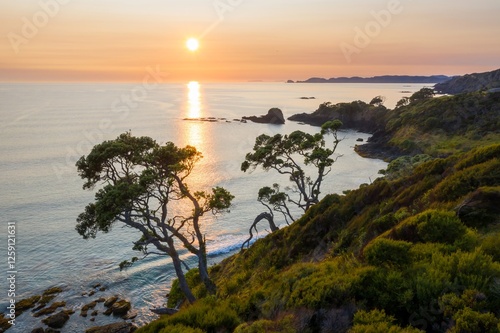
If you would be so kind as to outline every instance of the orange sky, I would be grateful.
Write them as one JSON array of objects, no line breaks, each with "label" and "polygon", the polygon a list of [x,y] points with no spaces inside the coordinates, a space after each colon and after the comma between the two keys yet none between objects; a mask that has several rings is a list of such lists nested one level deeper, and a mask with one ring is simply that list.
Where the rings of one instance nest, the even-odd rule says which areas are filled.
[{"label": "orange sky", "polygon": [[[420,75],[443,74],[453,75],[492,70],[500,67],[500,19],[500,0],[440,0],[383,0],[205,0],[140,0],[15,0],[0,3],[0,31],[4,37],[0,42],[0,81],[140,81],[147,75],[147,68],[161,68],[166,81],[246,81],[250,80],[281,81],[288,79],[301,80],[311,77],[368,76],[387,74],[401,74]],[[200,38],[201,48],[195,53],[186,50],[185,41],[191,36]]]}]

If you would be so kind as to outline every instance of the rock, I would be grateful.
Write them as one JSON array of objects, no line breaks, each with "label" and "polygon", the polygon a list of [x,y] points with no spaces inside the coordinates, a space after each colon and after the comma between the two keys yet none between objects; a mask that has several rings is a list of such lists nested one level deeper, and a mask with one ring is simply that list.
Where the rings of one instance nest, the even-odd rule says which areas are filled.
[{"label": "rock", "polygon": [[80,316],[85,317],[87,317],[89,309],[90,310],[95,308],[97,304],[97,301],[93,301],[93,302],[87,304],[82,307],[81,311]]},{"label": "rock", "polygon": [[66,305],[66,302],[62,301],[60,302],[55,302],[49,307],[43,309],[33,314],[34,317],[40,317],[40,316],[54,313],[58,308],[67,306]]},{"label": "rock", "polygon": [[131,309],[131,303],[125,300],[119,300],[115,302],[111,307],[113,315],[118,316],[122,316],[126,315],[129,310]]},{"label": "rock", "polygon": [[88,311],[90,309],[94,309],[96,307],[97,303],[98,302],[94,301],[92,302],[87,304],[82,307],[82,311]]},{"label": "rock", "polygon": [[52,328],[62,328],[69,318],[69,314],[64,311],[61,311],[41,321],[43,322],[43,323]]},{"label": "rock", "polygon": [[122,319],[126,320],[130,320],[136,318],[138,314],[139,313],[135,310],[131,311],[127,314],[124,316],[122,316]]},{"label": "rock", "polygon": [[0,332],[1,332],[5,331],[11,327],[11,324],[9,323],[9,319],[3,316],[5,315],[1,314],[0,315]]},{"label": "rock", "polygon": [[102,303],[106,301],[107,300],[103,297],[100,297],[100,298],[95,301],[95,302],[100,303]]},{"label": "rock", "polygon": [[110,307],[118,300],[118,296],[113,296],[109,298],[104,302],[104,306],[109,308]]},{"label": "rock", "polygon": [[106,290],[106,287],[103,286],[99,288],[99,292],[100,291],[102,292]]},{"label": "rock", "polygon": [[92,317],[94,317],[98,315],[98,311],[96,310],[94,310],[91,314]]},{"label": "rock", "polygon": [[45,331],[45,333],[60,333],[60,331],[52,329],[53,328],[47,328]]},{"label": "rock", "polygon": [[16,317],[23,313],[24,311],[34,307],[41,298],[41,296],[37,295],[38,296],[33,296],[29,298],[20,300],[20,301],[16,303]]},{"label": "rock", "polygon": [[31,331],[31,333],[45,333],[45,330],[43,328],[39,327],[40,328],[36,328]]},{"label": "rock", "polygon": [[364,142],[364,139],[360,138],[359,138],[355,141],[360,142]]},{"label": "rock", "polygon": [[104,315],[109,316],[112,314],[112,310],[113,309],[110,308],[106,309],[103,313]]},{"label": "rock", "polygon": [[50,295],[58,294],[64,291],[63,290],[61,287],[53,287],[44,291],[43,296]]},{"label": "rock", "polygon": [[243,117],[243,120],[249,120],[256,123],[278,124],[284,124],[285,120],[282,111],[278,108],[273,108],[269,110],[267,114],[259,117],[255,116],[245,117]]},{"label": "rock", "polygon": [[85,331],[85,333],[131,333],[135,331],[136,327],[130,323],[124,322],[120,322],[122,323],[115,323],[103,326],[99,326],[90,328]]},{"label": "rock", "polygon": [[92,291],[90,291],[88,295],[91,296],[92,296],[96,293],[95,292],[93,289]]},{"label": "rock", "polygon": [[150,311],[156,314],[161,315],[172,315],[178,312],[179,311],[178,309],[170,308],[150,308]]}]

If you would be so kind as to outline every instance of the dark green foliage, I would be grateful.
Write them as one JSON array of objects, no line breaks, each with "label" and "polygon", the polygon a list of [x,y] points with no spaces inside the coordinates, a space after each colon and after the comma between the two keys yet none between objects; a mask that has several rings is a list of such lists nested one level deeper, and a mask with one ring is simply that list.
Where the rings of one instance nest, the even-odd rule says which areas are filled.
[{"label": "dark green foliage", "polygon": [[417,333],[422,331],[410,327],[408,328],[402,328],[395,324],[395,318],[386,314],[383,310],[376,309],[369,312],[362,310],[357,312],[354,316],[353,324],[353,328],[348,332],[353,333],[384,333],[388,332],[393,333]]},{"label": "dark green foliage", "polygon": [[428,100],[434,97],[434,90],[431,88],[423,88],[413,94],[410,98],[410,103],[414,103]]},{"label": "dark green foliage", "polygon": [[392,266],[401,267],[409,264],[410,260],[410,256],[409,251],[411,247],[411,243],[403,241],[397,241],[389,239],[380,238],[373,241],[364,249],[364,256],[368,264],[376,266],[383,266],[387,265]]},{"label": "dark green foliage", "polygon": [[[134,243],[133,249],[140,251],[145,255],[151,254],[148,247],[153,247],[160,253],[167,255],[172,259],[176,274],[179,279],[179,286],[191,304],[195,299],[187,285],[177,247],[182,246],[197,257],[200,274],[203,281],[210,293],[215,293],[215,286],[209,277],[206,260],[206,241],[200,227],[200,221],[207,212],[216,215],[229,210],[233,196],[225,189],[216,187],[209,191],[191,192],[186,181],[202,154],[189,145],[181,149],[171,142],[161,145],[148,137],[135,137],[129,132],[122,134],[114,140],[106,141],[95,146],[87,156],[82,156],[76,164],[80,176],[84,181],[83,189],[92,189],[98,185],[103,186],[95,193],[95,200],[87,205],[84,212],[78,216],[76,230],[85,239],[96,237],[97,232],[109,232],[114,224],[118,223],[135,229],[139,234],[139,240]],[[125,261],[120,264],[121,269],[132,265],[139,258],[133,258],[131,262]],[[169,208],[171,201],[182,202],[173,213]]]},{"label": "dark green foliage", "polygon": [[495,232],[497,233],[492,233],[484,238],[484,239],[481,244],[481,249],[482,247],[483,252],[491,256],[496,261],[500,262],[500,232]]},{"label": "dark green foliage", "polygon": [[231,305],[226,301],[218,301],[212,297],[208,297],[201,300],[180,312],[169,317],[165,317],[142,328],[137,331],[139,333],[150,333],[163,332],[167,333],[171,329],[179,329],[186,328],[186,332],[228,333],[233,332],[236,327],[240,324],[240,320]]},{"label": "dark green foliage", "polygon": [[448,332],[452,333],[498,333],[499,331],[498,325],[500,321],[491,313],[482,313],[474,311],[469,308],[464,308],[466,309],[460,310],[454,314],[453,318],[455,323],[454,327]]},{"label": "dark green foliage", "polygon": [[419,237],[425,242],[432,242],[452,244],[458,239],[464,235],[466,231],[466,228],[455,214],[450,212],[434,211],[428,211],[419,215],[417,219],[418,226],[417,227]]},{"label": "dark green foliage", "polygon": [[[245,160],[241,166],[241,170],[245,172],[260,167],[267,171],[271,170],[288,177],[292,188],[285,187],[285,191],[280,191],[280,184],[274,184],[272,188],[267,186],[259,190],[258,199],[272,214],[273,210],[284,215],[287,222],[295,220],[287,205],[292,204],[305,212],[314,204],[319,202],[321,187],[325,177],[329,174],[336,159],[334,155],[336,148],[340,142],[337,133],[342,124],[339,120],[331,120],[322,124],[320,133],[311,134],[296,130],[288,135],[277,134],[273,137],[263,134],[256,138],[253,152],[246,154]],[[333,136],[333,147],[327,149],[325,139],[328,134]],[[314,176],[307,175],[306,171],[308,166],[314,167]]]},{"label": "dark green foliage", "polygon": [[457,208],[457,213],[464,224],[470,227],[484,227],[492,223],[500,221],[500,205],[498,204],[500,201],[500,189],[499,185],[494,187],[481,187],[472,193],[466,196],[465,198]]},{"label": "dark green foliage", "polygon": [[266,333],[270,332],[277,333],[294,333],[298,332],[294,327],[292,317],[288,316],[283,319],[278,321],[264,320],[258,320],[250,324],[246,323],[242,324],[235,329],[234,333]]},{"label": "dark green foliage", "polygon": [[395,110],[387,113],[385,130],[390,138],[389,144],[400,148],[406,153],[413,155],[424,153],[436,157],[448,156],[454,153],[497,142],[500,140],[498,129],[500,125],[500,94],[486,94],[478,92],[458,95],[430,98],[430,94],[418,92],[413,97],[399,101]]}]

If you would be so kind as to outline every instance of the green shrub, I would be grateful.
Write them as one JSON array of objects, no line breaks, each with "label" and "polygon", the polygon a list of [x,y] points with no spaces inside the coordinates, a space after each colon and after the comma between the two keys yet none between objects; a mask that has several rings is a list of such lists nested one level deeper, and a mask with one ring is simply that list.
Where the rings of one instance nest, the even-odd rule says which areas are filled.
[{"label": "green shrub", "polygon": [[443,295],[440,299],[439,302],[441,309],[443,310],[446,317],[451,317],[460,310],[467,308],[469,308],[475,311],[482,312],[487,308],[486,296],[482,293],[476,290],[466,289],[461,295],[456,293],[451,293]]},{"label": "green shrub", "polygon": [[194,328],[187,326],[179,324],[175,325],[169,325],[162,321],[155,321],[150,324],[141,328],[134,332],[139,333],[204,333],[203,330]]},{"label": "green shrub", "polygon": [[410,327],[406,328],[402,328],[394,324],[395,318],[386,314],[384,310],[375,309],[369,312],[363,310],[359,311],[354,315],[353,326],[349,333],[417,333],[422,331]]},{"label": "green shrub", "polygon": [[452,244],[466,233],[466,227],[455,214],[456,213],[431,210],[423,213],[419,214],[418,219],[418,227],[417,225],[418,234],[423,241],[428,242],[443,243]]},{"label": "green shrub", "polygon": [[366,305],[367,307],[384,309],[392,314],[404,310],[414,297],[408,278],[404,276],[402,272],[393,269],[368,267],[364,270],[359,272],[360,276],[357,283],[352,285],[352,293],[354,294],[356,301]]},{"label": "green shrub", "polygon": [[483,252],[491,256],[495,261],[500,262],[500,232],[499,232],[491,234],[485,237],[481,243],[481,247]]},{"label": "green shrub", "polygon": [[383,216],[373,221],[372,226],[375,232],[379,234],[384,232],[388,230],[397,224],[398,222],[394,214],[390,213],[390,214],[383,215]]},{"label": "green shrub", "polygon": [[483,163],[491,159],[498,158],[500,155],[500,144],[495,144],[489,146],[478,148],[471,152],[467,153],[465,158],[460,161],[456,166],[456,170],[462,170],[471,166]]},{"label": "green shrub", "polygon": [[353,321],[353,325],[366,325],[376,323],[388,323],[392,324],[395,320],[395,318],[386,314],[384,310],[374,309],[376,310],[369,311],[361,310],[355,313]]},{"label": "green shrub", "polygon": [[410,261],[410,256],[409,251],[412,244],[405,241],[399,241],[383,238],[378,238],[373,241],[364,248],[364,256],[369,264],[376,266],[391,265],[400,266],[408,265]]},{"label": "green shrub", "polygon": [[294,327],[292,317],[288,316],[281,320],[277,321],[263,320],[259,320],[252,323],[245,323],[240,325],[235,329],[234,333],[266,333],[270,332],[277,333],[296,333],[297,331]]},{"label": "green shrub", "polygon": [[142,328],[137,332],[142,333],[165,332],[171,332],[166,329],[169,327],[188,327],[193,329],[193,333],[200,331],[210,333],[218,333],[233,332],[236,327],[240,324],[240,320],[236,312],[230,304],[226,301],[218,301],[213,297],[209,297],[199,300],[194,304],[182,309],[183,310],[169,317],[164,317]]},{"label": "green shrub", "polygon": [[495,316],[491,313],[480,313],[473,310],[469,308],[464,309],[459,311],[453,316],[455,322],[455,326],[448,332],[453,333],[498,333],[498,326],[499,322]]},{"label": "green shrub", "polygon": [[347,273],[333,270],[329,271],[326,267],[300,280],[295,283],[292,288],[287,305],[288,308],[297,307],[303,307],[311,309],[316,309],[340,306],[349,301],[352,296],[351,287],[355,284],[359,283],[359,273],[365,270],[365,268],[354,269]]}]

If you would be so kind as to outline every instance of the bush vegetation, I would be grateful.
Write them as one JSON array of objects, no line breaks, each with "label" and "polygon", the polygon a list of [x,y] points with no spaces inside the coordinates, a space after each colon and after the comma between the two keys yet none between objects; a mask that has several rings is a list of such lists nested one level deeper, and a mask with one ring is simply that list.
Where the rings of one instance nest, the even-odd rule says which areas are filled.
[{"label": "bush vegetation", "polygon": [[[142,328],[138,332],[173,332],[182,328],[187,332],[352,332],[499,332],[500,304],[500,214],[495,200],[500,184],[500,143],[454,153],[455,149],[448,150],[444,157],[434,154],[393,177],[379,178],[371,184],[341,195],[329,195],[312,207],[296,222],[257,241],[249,248],[228,258],[210,270],[210,274],[218,287],[216,296],[203,295],[200,279],[194,273],[188,275],[189,283],[200,299],[193,305],[184,303],[179,313],[170,317],[164,317]],[[411,123],[422,131],[417,118],[436,117],[429,123],[438,123],[444,132],[468,134],[466,128],[477,126],[488,127],[482,119],[465,117],[461,112],[479,108],[484,116],[489,108],[498,113],[500,98],[479,93],[460,96],[414,101],[391,112],[400,115],[400,126]],[[181,295],[174,284],[171,295]],[[460,106],[456,115],[451,111]]]}]

